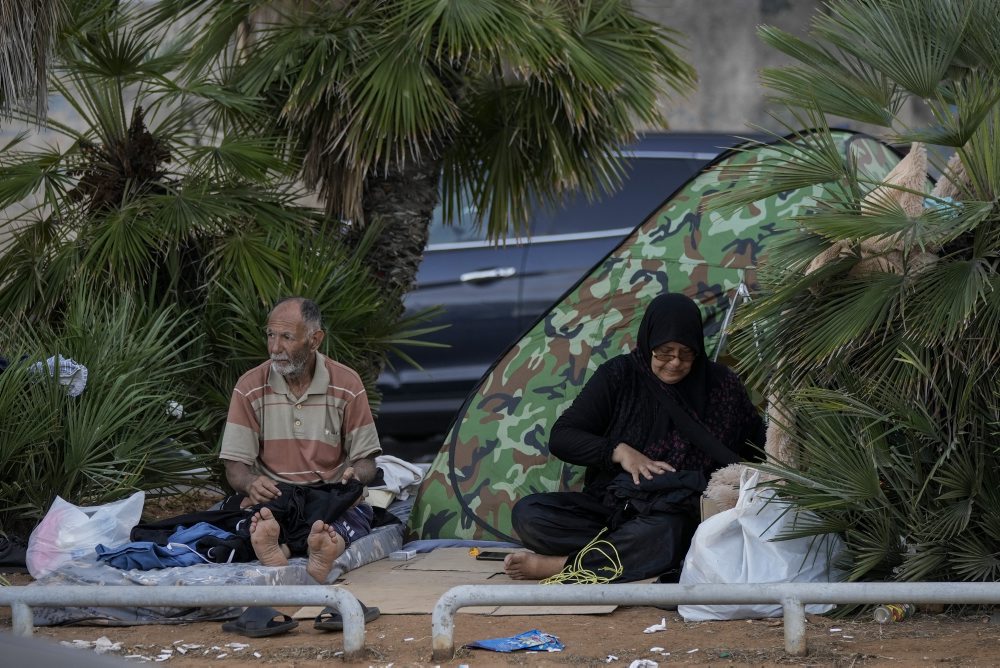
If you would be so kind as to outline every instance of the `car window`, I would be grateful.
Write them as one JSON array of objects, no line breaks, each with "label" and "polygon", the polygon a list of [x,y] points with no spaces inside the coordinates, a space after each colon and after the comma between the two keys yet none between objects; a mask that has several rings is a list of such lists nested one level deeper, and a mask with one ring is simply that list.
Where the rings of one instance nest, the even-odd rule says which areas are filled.
[{"label": "car window", "polygon": [[429,231],[429,244],[442,244],[485,240],[486,236],[485,225],[477,229],[475,224],[476,208],[469,198],[463,195],[461,205],[458,209],[457,219],[446,225],[443,218],[443,209],[440,203],[434,209]]},{"label": "car window", "polygon": [[[463,200],[458,212],[457,219],[450,224],[445,223],[443,217],[443,209],[440,203],[435,208],[432,215],[429,231],[428,245],[442,246],[448,244],[474,242],[476,246],[503,247],[509,245],[520,245],[529,239],[525,237],[518,237],[512,234],[498,242],[487,240],[487,233],[485,224],[477,227],[476,220],[476,206],[469,199],[463,195]],[[531,220],[527,227],[531,229]]]},{"label": "car window", "polygon": [[582,194],[576,194],[559,210],[540,209],[535,212],[532,226],[535,236],[542,235],[595,232],[610,229],[633,228],[639,224],[682,185],[695,175],[709,161],[704,159],[654,158],[632,158],[627,161],[627,170],[623,187],[611,195],[604,195],[598,200],[591,202]]},{"label": "car window", "polygon": [[[597,232],[638,226],[657,207],[709,162],[705,159],[686,158],[638,157],[627,160],[625,180],[622,188],[593,202],[580,193],[571,196],[562,208],[554,210],[538,206],[529,225],[533,236]],[[486,229],[475,225],[476,206],[467,198],[463,198],[457,219],[451,224],[444,224],[441,205],[435,208],[429,231],[429,245],[485,241]]]}]

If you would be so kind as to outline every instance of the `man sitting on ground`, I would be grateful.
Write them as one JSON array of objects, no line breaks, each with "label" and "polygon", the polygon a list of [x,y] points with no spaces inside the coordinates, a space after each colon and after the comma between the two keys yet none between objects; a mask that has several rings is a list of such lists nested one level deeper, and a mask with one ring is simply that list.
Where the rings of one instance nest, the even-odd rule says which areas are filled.
[{"label": "man sitting on ground", "polygon": [[[319,308],[313,301],[298,296],[280,301],[269,314],[266,330],[269,360],[245,373],[234,387],[220,453],[230,486],[246,496],[243,506],[272,503],[282,495],[279,483],[296,486],[313,486],[354,480],[367,485],[376,475],[375,457],[382,453],[363,382],[356,372],[318,352],[324,336]],[[309,528],[307,572],[318,582],[324,583],[336,559],[352,541],[370,532],[373,513],[369,505],[360,502],[329,523],[317,519]],[[288,545],[278,543],[282,528],[269,507],[262,507],[253,516],[250,529],[251,545],[263,566],[284,566],[292,555]]]}]

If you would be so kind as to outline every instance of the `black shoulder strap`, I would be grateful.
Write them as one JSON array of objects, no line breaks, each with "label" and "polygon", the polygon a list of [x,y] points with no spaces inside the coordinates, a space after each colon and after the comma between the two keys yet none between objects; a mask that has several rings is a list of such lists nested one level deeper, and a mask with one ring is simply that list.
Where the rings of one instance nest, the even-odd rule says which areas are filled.
[{"label": "black shoulder strap", "polygon": [[675,401],[657,387],[653,394],[661,405],[666,409],[677,428],[691,443],[698,447],[720,465],[726,465],[742,461],[740,456],[735,453],[724,445]]}]

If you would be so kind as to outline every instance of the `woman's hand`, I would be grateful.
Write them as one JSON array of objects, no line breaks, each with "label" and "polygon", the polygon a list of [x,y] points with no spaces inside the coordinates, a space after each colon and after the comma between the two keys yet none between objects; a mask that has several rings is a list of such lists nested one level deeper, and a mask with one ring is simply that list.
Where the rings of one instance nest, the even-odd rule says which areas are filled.
[{"label": "woman's hand", "polygon": [[629,473],[637,486],[640,482],[640,475],[648,480],[659,474],[676,471],[671,465],[665,462],[652,460],[626,443],[622,442],[615,447],[611,458],[613,462],[619,464],[623,470]]}]

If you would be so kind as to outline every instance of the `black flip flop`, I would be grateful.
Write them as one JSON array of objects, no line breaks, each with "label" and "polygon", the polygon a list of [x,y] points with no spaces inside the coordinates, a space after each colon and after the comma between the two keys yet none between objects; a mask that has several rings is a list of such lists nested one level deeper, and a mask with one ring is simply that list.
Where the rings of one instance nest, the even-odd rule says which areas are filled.
[{"label": "black flip flop", "polygon": [[271,607],[255,607],[247,607],[242,614],[235,620],[224,623],[222,627],[223,631],[238,633],[247,637],[255,638],[273,636],[285,633],[297,627],[299,623],[287,615]]},{"label": "black flip flop", "polygon": [[[331,607],[325,607],[315,619],[314,626],[315,629],[327,631],[343,631],[343,619],[340,613],[335,609]],[[369,623],[380,616],[380,609],[377,607],[368,607],[361,603],[364,615],[364,620],[365,624]]]}]

